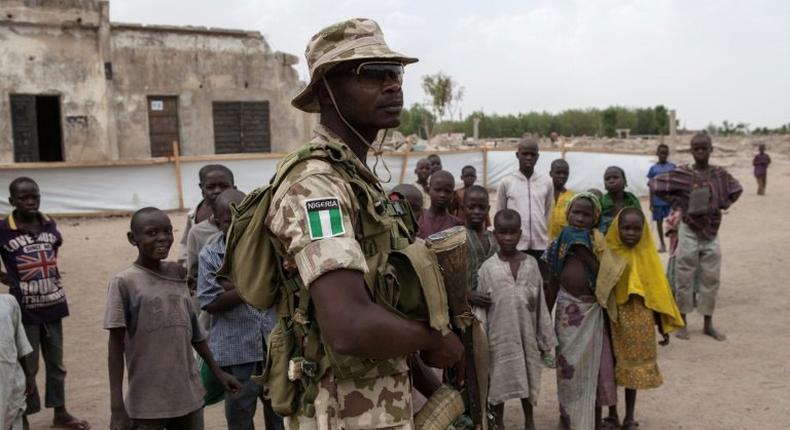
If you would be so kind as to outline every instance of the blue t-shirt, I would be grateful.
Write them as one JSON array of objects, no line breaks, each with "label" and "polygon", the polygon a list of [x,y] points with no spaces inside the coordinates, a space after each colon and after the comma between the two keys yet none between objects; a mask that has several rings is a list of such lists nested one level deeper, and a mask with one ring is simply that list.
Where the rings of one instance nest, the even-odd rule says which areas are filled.
[{"label": "blue t-shirt", "polygon": [[[659,163],[654,164],[649,170],[647,177],[649,180],[661,174],[669,172],[675,169],[676,165],[672,162],[668,162],[663,164]],[[670,206],[669,203],[653,195],[651,204],[654,206]]]},{"label": "blue t-shirt", "polygon": [[58,249],[62,244],[62,237],[56,226],[55,221],[43,214],[39,214],[41,229],[37,234],[18,228],[13,213],[0,221],[0,254],[11,285],[9,291],[18,300],[22,313],[23,324],[40,324],[61,319],[69,315],[65,294],[57,264]]}]

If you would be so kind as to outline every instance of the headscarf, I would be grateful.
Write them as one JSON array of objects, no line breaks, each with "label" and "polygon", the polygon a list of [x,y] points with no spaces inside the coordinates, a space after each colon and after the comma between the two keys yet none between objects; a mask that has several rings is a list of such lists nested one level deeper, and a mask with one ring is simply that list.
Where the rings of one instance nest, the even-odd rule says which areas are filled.
[{"label": "headscarf", "polygon": [[587,191],[583,191],[576,194],[571,198],[567,205],[565,209],[566,213],[566,220],[570,214],[570,210],[574,203],[579,199],[587,199],[593,203],[595,212],[593,225],[598,224],[602,211],[602,207],[601,202],[595,194]]},{"label": "headscarf", "polygon": [[632,249],[623,243],[619,234],[620,217],[623,212],[622,209],[615,218],[606,236],[607,247],[615,254],[626,262],[627,266],[615,287],[614,294],[615,300],[618,305],[626,304],[630,295],[635,294],[644,298],[645,306],[649,309],[660,314],[661,324],[666,334],[684,327],[684,323],[673,296],[653,240],[652,235],[644,217],[645,223],[640,240]]},{"label": "headscarf", "polygon": [[[603,234],[606,234],[612,222],[617,214],[613,213],[614,209],[614,202],[610,194],[608,192],[601,200],[601,219],[598,228]],[[623,205],[623,209],[631,207],[636,208],[641,210],[641,204],[638,198],[632,193],[624,190]]]}]

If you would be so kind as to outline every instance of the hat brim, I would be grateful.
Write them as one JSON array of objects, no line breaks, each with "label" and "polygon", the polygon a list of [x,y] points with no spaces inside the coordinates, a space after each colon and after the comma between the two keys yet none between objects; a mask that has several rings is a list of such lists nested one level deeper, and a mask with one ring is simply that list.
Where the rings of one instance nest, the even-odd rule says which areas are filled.
[{"label": "hat brim", "polygon": [[385,53],[381,53],[380,45],[373,49],[357,48],[353,54],[344,59],[341,53],[336,59],[320,65],[312,73],[311,80],[305,88],[291,100],[291,104],[296,108],[305,112],[312,113],[320,113],[320,107],[315,89],[317,84],[328,70],[338,64],[349,61],[353,61],[369,59],[398,60],[404,65],[415,63],[419,61],[417,58],[411,57],[392,51]]}]

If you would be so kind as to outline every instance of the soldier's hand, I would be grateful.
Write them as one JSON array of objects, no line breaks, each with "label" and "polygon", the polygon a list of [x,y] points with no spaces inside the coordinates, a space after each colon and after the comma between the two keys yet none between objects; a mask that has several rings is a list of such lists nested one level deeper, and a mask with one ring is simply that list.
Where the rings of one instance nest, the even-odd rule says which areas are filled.
[{"label": "soldier's hand", "polygon": [[463,355],[464,349],[463,345],[459,338],[454,333],[450,333],[442,337],[435,347],[429,350],[425,350],[420,353],[421,357],[426,364],[432,367],[439,368],[447,368],[451,367],[461,359]]}]

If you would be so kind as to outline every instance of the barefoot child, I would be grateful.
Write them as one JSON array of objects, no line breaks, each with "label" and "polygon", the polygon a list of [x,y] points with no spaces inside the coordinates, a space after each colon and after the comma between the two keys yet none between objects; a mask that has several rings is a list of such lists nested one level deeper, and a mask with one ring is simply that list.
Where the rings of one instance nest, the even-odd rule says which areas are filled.
[{"label": "barefoot child", "polygon": [[600,429],[602,425],[601,416],[602,407],[616,405],[617,397],[614,375],[613,355],[604,307],[606,300],[625,266],[605,248],[605,238],[593,227],[598,224],[600,213],[600,203],[593,193],[583,192],[574,196],[568,206],[568,225],[550,245],[544,257],[549,266],[552,276],[547,294],[551,308],[556,298],[555,327],[558,340],[557,355],[557,380],[561,419],[564,428],[574,430]]},{"label": "barefoot child", "polygon": [[644,214],[636,208],[624,208],[613,223],[606,236],[607,245],[612,251],[626,262],[627,266],[615,288],[616,316],[611,317],[612,342],[615,356],[615,373],[617,385],[625,387],[626,413],[622,426],[623,430],[636,430],[638,425],[634,414],[637,390],[656,388],[663,383],[656,361],[657,352],[654,326],[658,326],[663,338],[661,345],[669,344],[669,333],[681,328],[684,324],[663,271],[662,265],[654,244],[652,235],[647,227]]},{"label": "barefoot child", "polygon": [[625,190],[627,183],[626,175],[623,169],[617,166],[611,166],[606,169],[604,176],[604,182],[607,193],[601,200],[601,219],[598,228],[602,234],[606,234],[609,227],[620,210],[626,207],[633,207],[641,209],[641,205],[638,198],[633,194]]},{"label": "barefoot child", "polygon": [[[651,189],[650,194],[650,208],[653,219],[656,223],[660,244],[659,252],[666,252],[665,242],[663,228],[663,220],[668,217],[671,211],[671,205],[667,202],[655,196]],[[658,162],[651,167],[647,175],[648,180],[660,174],[675,170],[676,164],[667,161],[669,154],[669,147],[663,143],[658,145],[657,152]]]},{"label": "barefoot child", "polygon": [[[241,386],[236,379],[219,368],[208,347],[205,334],[198,323],[196,312],[185,282],[183,267],[177,263],[164,261],[173,243],[172,225],[166,214],[158,209],[149,207],[138,210],[132,217],[127,237],[130,243],[138,249],[138,256],[132,266],[114,276],[109,283],[104,325],[110,332],[108,347],[108,362],[110,386],[111,429],[166,429],[203,430],[203,397],[205,393],[192,351],[197,351],[226,391],[238,392]],[[124,363],[129,374],[126,401],[123,396]]]},{"label": "barefoot child", "polygon": [[489,402],[493,406],[498,428],[504,429],[504,404],[507,400],[520,399],[525,414],[525,429],[534,430],[533,408],[538,400],[543,359],[553,362],[550,358],[551,350],[558,345],[543,292],[543,282],[537,262],[532,256],[518,251],[517,246],[521,236],[521,220],[517,211],[510,209],[503,209],[494,216],[494,235],[500,249],[496,254],[485,261],[479,271],[479,293],[490,296],[490,306],[485,314],[484,323],[489,341],[490,360],[489,377]]},{"label": "barefoot child", "polygon": [[569,175],[569,165],[565,159],[556,159],[551,164],[549,176],[552,178],[554,193],[554,204],[549,221],[548,234],[549,241],[555,240],[567,223],[567,204],[575,193],[565,188]]},{"label": "barefoot child", "polygon": [[429,184],[430,206],[427,210],[424,210],[418,221],[419,231],[418,236],[423,239],[433,234],[455,226],[464,225],[461,220],[449,214],[448,210],[454,189],[454,178],[449,172],[440,170],[431,175]]},{"label": "barefoot child", "polygon": [[26,357],[32,353],[33,349],[27,339],[22,322],[21,310],[15,298],[8,294],[0,294],[0,382],[0,429],[7,430],[21,430],[27,426],[24,416],[26,405],[26,396],[31,395],[34,389],[35,381],[30,368],[27,364]]},{"label": "barefoot child", "polygon": [[[71,415],[65,408],[65,383],[66,371],[63,358],[64,342],[62,319],[70,315],[65,293],[57,263],[58,252],[63,242],[62,237],[54,220],[39,211],[41,198],[39,188],[35,181],[26,177],[18,177],[9,184],[10,204],[15,208],[7,218],[0,220],[0,252],[6,272],[0,272],[0,280],[10,287],[9,291],[18,301],[22,314],[22,322],[28,339],[34,352],[26,357],[34,381],[39,368],[39,357],[43,358],[45,369],[45,407],[54,409],[52,427],[85,430],[90,428],[89,423]],[[41,401],[38,389],[34,384],[33,392],[26,398],[27,404],[25,415],[31,415],[41,410]]]}]

